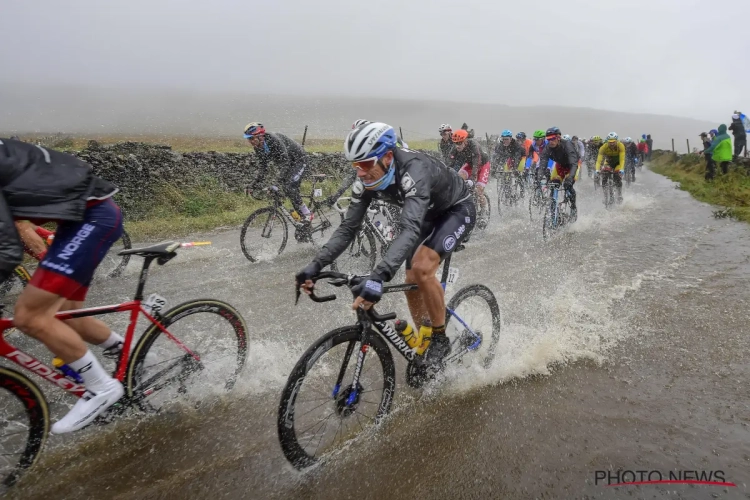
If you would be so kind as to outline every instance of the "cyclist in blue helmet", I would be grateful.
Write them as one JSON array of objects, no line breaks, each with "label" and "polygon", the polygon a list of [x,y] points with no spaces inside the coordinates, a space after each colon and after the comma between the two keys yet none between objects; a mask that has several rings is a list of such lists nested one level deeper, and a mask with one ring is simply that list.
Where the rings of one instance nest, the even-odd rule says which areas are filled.
[{"label": "cyclist in blue helmet", "polygon": [[[501,140],[495,147],[491,162],[494,174],[500,183],[506,186],[511,182],[511,175],[520,178],[520,171],[523,171],[524,167],[522,160],[525,156],[525,147],[513,138],[513,133],[509,130],[505,130],[501,135]],[[524,194],[524,185],[519,181],[520,197],[523,198]]]},{"label": "cyclist in blue helmet", "polygon": [[476,223],[476,211],[471,192],[465,181],[452,169],[445,168],[441,161],[429,155],[397,147],[395,130],[385,123],[371,123],[352,130],[345,139],[344,148],[345,155],[356,171],[358,178],[352,187],[352,200],[344,220],[311,263],[296,275],[296,283],[306,294],[311,292],[313,284],[312,279],[347,249],[357,235],[372,200],[379,199],[401,207],[400,232],[391,244],[382,260],[374,269],[354,290],[357,296],[351,307],[368,309],[380,300],[384,282],[390,281],[405,261],[406,265],[406,282],[419,284],[418,291],[407,292],[407,301],[413,319],[419,324],[422,337],[430,342],[427,351],[416,361],[423,370],[442,368],[444,359],[452,349],[445,332],[445,305],[443,288],[435,276],[442,260],[466,239]]}]

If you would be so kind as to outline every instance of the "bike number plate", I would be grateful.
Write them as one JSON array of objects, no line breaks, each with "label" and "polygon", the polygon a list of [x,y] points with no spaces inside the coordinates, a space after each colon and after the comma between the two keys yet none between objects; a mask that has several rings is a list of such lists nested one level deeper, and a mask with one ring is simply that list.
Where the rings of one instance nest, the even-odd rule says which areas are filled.
[{"label": "bike number plate", "polygon": [[[448,276],[446,280],[446,285],[451,285],[455,284],[458,280],[459,276],[459,269],[451,266],[449,269]],[[440,280],[442,276],[442,270],[439,270],[436,274],[437,279]]]},{"label": "bike number plate", "polygon": [[143,301],[142,305],[150,314],[154,314],[159,313],[165,310],[167,305],[167,300],[163,297],[155,293],[149,296],[145,301]]},{"label": "bike number plate", "polygon": [[314,189],[314,197],[318,198],[323,196],[321,188],[318,188]]}]

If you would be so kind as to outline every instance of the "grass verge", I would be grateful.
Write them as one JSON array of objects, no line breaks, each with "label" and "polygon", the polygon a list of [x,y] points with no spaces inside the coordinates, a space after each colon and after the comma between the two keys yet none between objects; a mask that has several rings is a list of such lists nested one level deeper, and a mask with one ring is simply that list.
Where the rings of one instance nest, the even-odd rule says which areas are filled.
[{"label": "grass verge", "polygon": [[[125,227],[134,242],[145,242],[186,236],[193,233],[210,231],[219,228],[239,227],[253,211],[270,204],[270,200],[258,200],[243,194],[226,192],[212,182],[204,182],[200,185],[192,188],[180,190],[168,185],[159,188],[156,198],[161,201],[140,220],[134,221],[126,221]],[[323,197],[330,195],[339,187],[339,181],[332,180],[317,184],[323,191]],[[306,203],[310,200],[304,195],[311,193],[312,181],[302,182],[301,192]],[[285,204],[287,209],[292,208],[288,200]]]},{"label": "grass verge", "polygon": [[732,165],[727,175],[718,174],[712,182],[705,182],[705,158],[694,154],[679,157],[672,153],[663,153],[655,157],[648,167],[653,171],[669,178],[679,184],[680,189],[687,191],[698,200],[723,207],[713,213],[718,217],[729,217],[746,222],[750,222],[750,178],[747,167]]}]

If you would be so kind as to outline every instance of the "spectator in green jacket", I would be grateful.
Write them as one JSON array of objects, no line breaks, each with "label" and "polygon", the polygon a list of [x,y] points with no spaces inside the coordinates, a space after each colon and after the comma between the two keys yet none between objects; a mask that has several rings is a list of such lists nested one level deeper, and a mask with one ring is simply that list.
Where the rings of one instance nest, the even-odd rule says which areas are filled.
[{"label": "spectator in green jacket", "polygon": [[732,159],[732,142],[730,137],[727,133],[727,127],[725,124],[721,124],[718,128],[718,134],[713,139],[710,146],[704,152],[712,155],[712,158],[716,164],[720,166],[723,174],[727,174],[729,164]]}]

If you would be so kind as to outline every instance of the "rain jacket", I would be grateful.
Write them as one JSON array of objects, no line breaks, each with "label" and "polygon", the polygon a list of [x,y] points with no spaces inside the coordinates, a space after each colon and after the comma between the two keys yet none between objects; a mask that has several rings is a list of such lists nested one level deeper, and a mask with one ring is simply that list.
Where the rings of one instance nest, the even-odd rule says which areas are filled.
[{"label": "rain jacket", "polygon": [[721,124],[718,128],[718,134],[713,139],[710,147],[705,150],[705,153],[711,154],[714,161],[718,163],[732,160],[732,145],[731,138],[727,133],[727,127],[725,124]]}]

